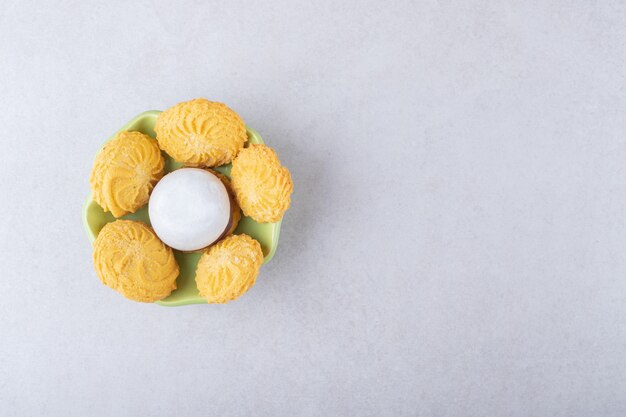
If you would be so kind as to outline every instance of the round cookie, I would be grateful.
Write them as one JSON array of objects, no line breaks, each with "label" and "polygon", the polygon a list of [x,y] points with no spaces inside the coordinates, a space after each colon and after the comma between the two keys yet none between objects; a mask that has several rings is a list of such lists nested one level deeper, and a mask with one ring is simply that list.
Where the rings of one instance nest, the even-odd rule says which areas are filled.
[{"label": "round cookie", "polygon": [[219,166],[230,162],[242,148],[247,139],[246,129],[243,120],[232,110],[223,103],[213,102],[200,98],[178,104],[161,113],[158,118],[155,126],[155,130],[160,147],[175,160],[189,166],[206,166],[210,167]]},{"label": "round cookie", "polygon": [[238,225],[241,218],[241,210],[237,202],[231,182],[229,178],[225,175],[215,170],[208,169],[221,180],[225,187],[229,196],[231,204],[231,215],[230,226],[224,237],[232,234]]},{"label": "round cookie", "polygon": [[231,200],[227,190],[222,181],[208,170],[200,168],[185,167],[176,170],[166,175],[155,187],[150,197],[149,206],[149,215],[152,227],[158,237],[167,245],[174,249],[187,252],[201,250],[220,240],[229,228],[231,215]]},{"label": "round cookie", "polygon": [[195,279],[200,295],[206,298],[209,303],[226,303],[237,298],[242,295],[254,284],[263,260],[263,254],[259,242],[247,235],[232,235],[218,242],[202,254],[197,266]]},{"label": "round cookie", "polygon": [[293,184],[289,170],[282,166],[275,152],[267,146],[259,144],[253,144],[241,151],[232,163],[231,177],[232,185],[238,202],[244,214],[261,223],[266,222],[278,222],[290,205],[290,197],[293,190]]},{"label": "round cookie", "polygon": [[128,220],[117,220],[105,225],[94,242],[94,250],[93,257],[95,269],[98,276],[103,283],[131,300],[143,302],[153,302],[167,297],[176,287],[176,280],[179,274],[179,267],[174,256],[173,250],[161,242],[151,228],[141,222]]},{"label": "round cookie", "polygon": [[129,132],[125,131],[119,133],[103,147],[96,157],[90,176],[90,184],[94,200],[102,207],[105,212],[110,211],[116,218],[135,211],[147,204],[151,190],[159,179],[163,176],[164,168],[164,160],[156,140],[140,132]]}]

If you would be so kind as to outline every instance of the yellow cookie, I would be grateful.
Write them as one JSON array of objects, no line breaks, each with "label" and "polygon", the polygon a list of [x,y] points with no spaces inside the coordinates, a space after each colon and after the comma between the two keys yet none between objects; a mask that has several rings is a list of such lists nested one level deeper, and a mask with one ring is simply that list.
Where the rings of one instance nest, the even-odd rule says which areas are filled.
[{"label": "yellow cookie", "polygon": [[179,267],[174,256],[173,250],[161,242],[151,228],[141,222],[126,220],[117,220],[105,225],[98,235],[94,243],[94,251],[93,256],[95,269],[100,280],[106,285],[132,300],[143,302],[151,302],[166,298],[176,287],[176,280],[179,274]]},{"label": "yellow cookie", "polygon": [[189,166],[219,166],[230,162],[243,146],[247,138],[245,125],[242,119],[232,110],[222,103],[213,102],[200,98],[178,104],[160,114],[156,123],[155,130],[159,146],[175,160]]},{"label": "yellow cookie", "polygon": [[282,166],[275,152],[270,148],[264,145],[254,144],[240,152],[233,162],[231,173],[232,185],[239,204],[244,214],[259,222],[278,222],[290,205],[290,197],[293,190],[293,184],[289,170]]},{"label": "yellow cookie", "polygon": [[209,303],[225,303],[235,299],[242,295],[254,284],[263,260],[263,254],[259,242],[247,235],[232,235],[218,242],[202,254],[197,266],[195,279],[200,295],[206,298]]},{"label": "yellow cookie", "polygon": [[140,132],[125,132],[119,133],[103,147],[96,157],[90,176],[90,183],[94,199],[105,211],[109,211],[116,217],[120,217],[126,214],[134,212],[148,203],[150,192],[158,180],[163,176],[164,166],[164,160],[156,140]]},{"label": "yellow cookie", "polygon": [[221,180],[225,187],[229,196],[231,205],[231,217],[229,230],[225,233],[224,237],[232,234],[236,228],[241,218],[241,210],[236,200],[234,192],[232,188],[231,182],[229,178],[223,174],[214,170],[210,169],[208,170],[215,175]]}]

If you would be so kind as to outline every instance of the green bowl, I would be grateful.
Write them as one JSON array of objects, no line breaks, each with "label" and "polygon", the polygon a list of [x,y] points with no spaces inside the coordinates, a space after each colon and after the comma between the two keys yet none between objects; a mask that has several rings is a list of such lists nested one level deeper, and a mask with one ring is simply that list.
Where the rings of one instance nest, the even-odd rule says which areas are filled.
[{"label": "green bowl", "polygon": [[[200,296],[195,281],[195,270],[201,253],[185,253],[174,250],[180,269],[180,273],[177,279],[177,289],[168,297],[155,303],[165,306],[177,306],[206,303],[206,299]],[[264,255],[264,263],[270,261],[277,248],[282,220],[275,223],[259,223],[243,215],[234,233],[239,234],[245,233],[260,242]],[[90,242],[93,242],[105,224],[116,220],[111,213],[105,213],[101,207],[95,202],[90,194],[83,207],[82,215],[84,227]],[[161,111],[153,110],[139,114],[120,129],[116,134],[120,131],[138,131],[155,138],[154,128],[157,118]],[[120,218],[142,221],[150,225],[147,205],[134,213],[123,216]],[[251,128],[247,127],[248,140],[245,146],[264,143],[259,134]],[[182,166],[163,152],[165,160],[165,173],[170,172]],[[214,169],[230,177],[231,164],[227,164]]]}]

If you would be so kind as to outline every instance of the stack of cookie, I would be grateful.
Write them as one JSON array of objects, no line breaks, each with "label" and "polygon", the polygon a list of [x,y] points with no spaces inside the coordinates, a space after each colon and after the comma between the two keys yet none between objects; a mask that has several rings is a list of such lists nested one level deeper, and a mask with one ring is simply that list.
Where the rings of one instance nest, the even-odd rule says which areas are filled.
[{"label": "stack of cookie", "polygon": [[[267,146],[257,144],[245,147],[247,139],[245,124],[235,112],[223,104],[200,98],[178,104],[159,115],[155,126],[156,140],[140,132],[122,132],[106,144],[96,157],[90,177],[93,199],[116,218],[135,212],[150,202],[150,218],[154,229],[139,221],[120,219],[105,225],[94,242],[94,266],[102,282],[132,300],[146,302],[161,300],[175,290],[179,267],[174,256],[174,250],[202,252],[196,271],[195,281],[200,294],[210,303],[225,303],[241,296],[254,284],[263,260],[260,242],[245,234],[234,234],[242,214],[260,223],[279,221],[289,207],[293,184],[288,169],[282,166],[275,152]],[[164,177],[165,162],[162,151],[184,166]],[[232,162],[231,179],[211,169]]]}]

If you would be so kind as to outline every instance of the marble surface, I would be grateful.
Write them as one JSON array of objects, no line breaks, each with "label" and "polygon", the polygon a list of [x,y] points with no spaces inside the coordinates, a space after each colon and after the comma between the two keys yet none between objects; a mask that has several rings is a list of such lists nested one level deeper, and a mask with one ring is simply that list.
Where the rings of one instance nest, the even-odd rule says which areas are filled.
[{"label": "marble surface", "polygon": [[[313,2],[165,1],[55,2],[0,0],[0,254],[2,298],[0,305],[0,414],[14,416],[209,416],[626,416],[626,7],[625,2],[507,1],[317,1]],[[284,219],[278,252],[247,296],[229,305],[170,308],[130,302],[103,286],[93,272],[90,247],[79,218],[92,160],[102,141],[137,113],[201,96],[228,103],[276,149],[296,182],[292,207]]]}]

